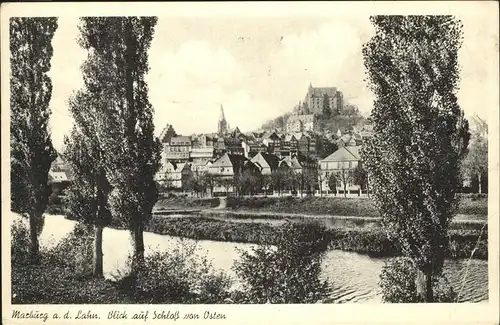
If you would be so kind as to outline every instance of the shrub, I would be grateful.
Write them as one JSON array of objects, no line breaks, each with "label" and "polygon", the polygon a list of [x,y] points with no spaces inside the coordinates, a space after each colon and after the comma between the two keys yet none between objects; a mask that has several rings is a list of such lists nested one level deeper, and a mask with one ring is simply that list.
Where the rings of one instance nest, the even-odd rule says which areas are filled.
[{"label": "shrub", "polygon": [[328,245],[325,229],[317,224],[301,224],[288,222],[277,230],[276,237],[273,241],[275,245],[266,244],[253,248],[251,252],[240,251],[241,259],[235,262],[233,268],[242,281],[244,294],[240,295],[243,303],[313,303],[324,300],[328,294],[328,281],[320,281],[321,262]]},{"label": "shrub", "polygon": [[[382,269],[380,277],[380,285],[382,289],[382,299],[384,302],[397,303],[416,303],[421,302],[420,298],[417,296],[415,280],[417,275],[416,269],[410,259],[405,257],[398,257],[390,260]],[[445,276],[441,275],[435,279],[433,288],[434,302],[451,302],[455,301],[457,296],[449,284]]]},{"label": "shrub", "polygon": [[29,257],[29,253],[30,237],[29,230],[23,220],[18,219],[14,221],[11,227],[11,264],[27,264]]},{"label": "shrub", "polygon": [[62,265],[73,269],[77,276],[87,276],[92,272],[93,250],[93,236],[92,227],[81,223],[77,223],[74,229],[67,235],[53,248],[46,252],[48,259],[48,261],[58,265]]},{"label": "shrub", "polygon": [[[196,254],[196,244],[190,244],[183,241],[170,251],[156,252],[146,257],[143,268],[137,274],[131,274],[118,281],[118,287],[125,292],[137,303],[198,303],[206,304],[221,303],[230,297],[229,289],[231,284],[230,278],[222,272],[216,272],[207,258]],[[129,270],[131,259],[129,257]]]}]

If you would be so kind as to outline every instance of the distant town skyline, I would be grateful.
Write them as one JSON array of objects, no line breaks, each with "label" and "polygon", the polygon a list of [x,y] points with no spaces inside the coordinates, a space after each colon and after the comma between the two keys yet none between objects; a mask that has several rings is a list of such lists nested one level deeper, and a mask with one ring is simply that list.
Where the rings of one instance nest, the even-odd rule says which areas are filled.
[{"label": "distant town skyline", "polygon": [[[256,129],[264,122],[289,111],[304,98],[310,83],[316,87],[334,87],[343,92],[345,101],[358,106],[362,114],[368,115],[371,109],[373,98],[364,81],[364,69],[361,48],[372,34],[373,29],[367,16],[352,18],[259,18],[159,18],[149,53],[150,70],[147,76],[150,100],[155,110],[155,132],[158,136],[165,124],[172,124],[177,133],[184,134],[217,132],[217,126],[221,105],[223,105],[227,121],[233,129],[236,125],[244,132]],[[51,130],[54,145],[58,150],[62,148],[63,138],[71,128],[72,120],[68,112],[67,101],[72,92],[81,88],[83,83],[80,67],[87,53],[76,44],[78,17],[61,17],[53,40],[54,54],[50,73],[53,83]],[[483,68],[481,58],[496,50],[491,38],[489,26],[483,26],[476,17],[456,17],[462,20],[464,27],[464,41],[459,58],[462,69],[462,79],[458,95],[460,105],[468,117],[477,114],[487,119],[487,110],[498,107],[493,99],[478,92],[496,91],[488,84],[481,86],[482,81],[492,79],[491,74],[497,73]]]}]

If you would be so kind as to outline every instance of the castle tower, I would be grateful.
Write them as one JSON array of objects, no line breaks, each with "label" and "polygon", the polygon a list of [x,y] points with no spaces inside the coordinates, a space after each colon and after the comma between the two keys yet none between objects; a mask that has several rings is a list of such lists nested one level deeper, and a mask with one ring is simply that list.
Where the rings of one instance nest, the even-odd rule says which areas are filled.
[{"label": "castle tower", "polygon": [[224,113],[223,107],[221,104],[220,118],[219,116],[218,127],[218,133],[220,137],[228,132],[228,126]]}]

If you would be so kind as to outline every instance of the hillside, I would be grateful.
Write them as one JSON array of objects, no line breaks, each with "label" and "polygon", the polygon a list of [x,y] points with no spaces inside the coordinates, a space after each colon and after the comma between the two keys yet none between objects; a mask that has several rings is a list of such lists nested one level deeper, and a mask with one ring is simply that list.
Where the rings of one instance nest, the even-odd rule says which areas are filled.
[{"label": "hillside", "polygon": [[[361,114],[356,106],[347,104],[339,113],[338,115],[333,115],[328,117],[321,114],[315,115],[315,128],[317,133],[323,134],[328,131],[333,132],[340,128],[342,132],[350,130],[354,127],[359,127],[367,122],[367,119]],[[260,128],[264,131],[269,131],[277,129],[283,131],[289,118],[294,114],[289,112],[275,118],[264,123]]]}]

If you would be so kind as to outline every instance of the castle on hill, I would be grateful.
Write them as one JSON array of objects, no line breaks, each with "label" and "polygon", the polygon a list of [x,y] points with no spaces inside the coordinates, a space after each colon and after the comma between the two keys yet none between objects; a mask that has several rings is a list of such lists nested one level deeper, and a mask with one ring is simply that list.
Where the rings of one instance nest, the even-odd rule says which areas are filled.
[{"label": "castle on hill", "polygon": [[311,83],[306,94],[304,101],[299,103],[293,110],[293,115],[287,120],[286,127],[286,132],[303,132],[314,131],[316,127],[315,119],[315,115],[321,115],[323,108],[325,99],[328,99],[330,110],[339,112],[343,110],[343,95],[341,91],[338,91],[336,87],[313,87]]}]

